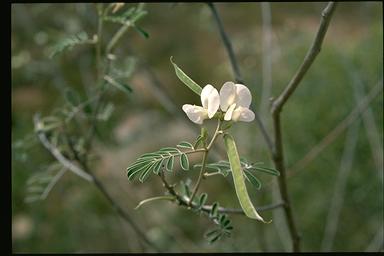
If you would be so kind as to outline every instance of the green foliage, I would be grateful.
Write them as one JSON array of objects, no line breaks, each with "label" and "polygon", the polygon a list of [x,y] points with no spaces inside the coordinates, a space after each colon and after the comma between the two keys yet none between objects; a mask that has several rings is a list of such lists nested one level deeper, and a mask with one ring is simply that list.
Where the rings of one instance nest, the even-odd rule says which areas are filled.
[{"label": "green foliage", "polygon": [[230,236],[233,229],[233,227],[231,224],[231,220],[229,219],[227,214],[217,214],[210,218],[215,221],[215,225],[219,226],[212,230],[206,232],[204,236],[208,241],[211,244],[217,241],[223,237],[228,237]]},{"label": "green foliage", "polygon": [[108,82],[108,84],[110,84],[118,89],[123,92],[127,94],[130,94],[132,92],[132,88],[126,84],[125,83],[121,83],[116,80],[110,76],[109,75],[105,75],[107,76],[104,76],[104,80]]},{"label": "green foliage", "polygon": [[[158,174],[161,168],[164,167],[167,171],[172,172],[174,165],[174,158],[179,156],[180,165],[183,170],[189,170],[189,160],[187,154],[195,151],[192,150],[183,152],[176,148],[170,147],[166,147],[151,153],[146,153],[141,156],[133,163],[127,168],[127,175],[129,180],[133,180],[136,176],[140,174],[139,179],[142,183],[146,180],[152,172]],[[179,144],[186,146],[192,145],[187,142],[183,142]]]},{"label": "green foliage", "polygon": [[114,110],[114,104],[109,102],[110,103],[107,103],[103,104],[100,111],[97,115],[97,119],[101,121],[108,121],[111,116]]},{"label": "green foliage", "polygon": [[68,37],[61,40],[55,45],[53,46],[50,54],[50,58],[52,58],[58,54],[61,53],[66,50],[70,50],[75,46],[79,45],[84,44],[94,43],[95,41],[94,40],[90,40],[87,33],[84,31]]},{"label": "green foliage", "polygon": [[184,141],[181,142],[176,146],[180,148],[194,149],[194,147],[191,143]]},{"label": "green foliage", "polygon": [[189,161],[186,154],[181,154],[180,159],[180,164],[183,170],[189,170]]},{"label": "green foliage", "polygon": [[[275,169],[263,166],[263,163],[259,162],[259,163],[250,164],[245,158],[240,158],[241,168],[243,172],[245,179],[258,189],[262,188],[261,187],[261,181],[251,172],[260,172],[275,176],[279,176],[279,172]],[[231,167],[229,162],[224,160],[219,161],[214,163],[210,163],[206,164],[206,171],[212,170],[216,172],[214,173],[220,174],[226,178],[231,171]],[[196,164],[192,167],[200,169],[202,165],[200,164]],[[209,174],[213,172],[208,172]]]},{"label": "green foliage", "polygon": [[66,169],[60,169],[61,165],[56,163],[52,163],[45,171],[41,171],[30,176],[27,181],[26,191],[26,195],[24,201],[27,203],[31,203],[42,200],[45,200],[54,186],[62,176]]},{"label": "green foliage", "polygon": [[67,88],[65,92],[65,98],[68,103],[72,106],[75,107],[80,104],[80,98],[76,91],[70,88]]},{"label": "green foliage", "polygon": [[[206,232],[204,236],[207,240],[211,244],[217,241],[223,237],[229,237],[233,228],[231,224],[231,220],[229,218],[227,214],[219,213],[219,202],[213,202],[210,210],[204,207],[208,207],[206,204],[208,197],[207,193],[201,193],[199,197],[193,200],[193,208],[190,209],[198,214],[203,214],[207,216],[213,223],[216,227],[213,229]],[[187,179],[186,181],[180,181],[180,196],[183,198],[190,198],[191,194],[191,180]]]},{"label": "green foliage", "polygon": [[177,76],[180,80],[182,82],[194,92],[198,95],[200,95],[202,90],[201,86],[199,85],[195,82],[187,75],[185,74],[183,70],[178,67],[173,61],[172,58],[174,57],[170,57],[170,60],[175,70],[175,72]]},{"label": "green foliage", "polygon": [[143,4],[140,4],[136,7],[132,7],[128,9],[124,12],[120,14],[112,15],[104,15],[103,18],[104,20],[109,22],[116,23],[126,26],[133,26],[133,27],[139,34],[145,38],[149,38],[149,33],[147,32],[136,24],[137,20],[138,21],[148,13],[146,10],[143,10]]},{"label": "green foliage", "polygon": [[204,206],[207,200],[208,195],[206,193],[202,193],[199,198],[197,208],[200,209]]}]

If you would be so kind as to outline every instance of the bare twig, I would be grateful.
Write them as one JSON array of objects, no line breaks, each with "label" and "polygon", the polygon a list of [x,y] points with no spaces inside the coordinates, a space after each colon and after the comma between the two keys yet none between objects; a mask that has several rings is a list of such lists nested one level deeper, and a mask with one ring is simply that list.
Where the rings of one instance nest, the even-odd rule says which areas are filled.
[{"label": "bare twig", "polygon": [[314,41],[297,72],[278,98],[273,101],[271,112],[273,117],[274,135],[275,140],[274,141],[273,160],[276,168],[281,174],[278,180],[281,197],[286,203],[284,207],[285,216],[287,221],[292,241],[293,252],[300,252],[300,236],[297,229],[288,192],[286,178],[286,172],[284,162],[284,158],[282,138],[280,119],[280,114],[284,104],[292,94],[310,67],[319,52],[331,18],[336,5],[334,2],[329,2],[325,9],[323,10],[319,28]]},{"label": "bare twig", "polygon": [[93,182],[93,177],[64,157],[59,150],[50,143],[45,134],[40,128],[41,124],[38,113],[34,117],[35,130],[36,130],[38,138],[47,150],[66,168],[82,178],[90,182]]},{"label": "bare twig", "polygon": [[351,170],[357,142],[358,139],[359,123],[356,123],[355,125],[349,128],[345,143],[343,155],[342,157],[338,174],[336,181],[334,185],[333,195],[330,204],[321,246],[322,251],[330,251],[332,248],[336,233],[340,216],[340,213],[342,208],[345,195],[346,186]]},{"label": "bare twig", "polygon": [[234,75],[236,82],[240,83],[244,83],[241,75],[240,72],[235,56],[232,46],[231,42],[225,31],[220,17],[215,7],[214,3],[211,2],[207,4],[211,10],[220,33],[221,38],[223,42],[229,57],[231,65]]},{"label": "bare twig", "polygon": [[[236,83],[244,83],[242,78],[241,78],[239,69],[238,64],[231,45],[230,40],[228,36],[225,31],[219,15],[213,3],[207,3],[210,8],[212,12],[216,22],[224,45],[229,56],[229,58],[234,74]],[[256,111],[252,111],[255,113],[255,119],[260,129],[268,147],[271,151],[273,145],[269,135],[260,117]]]},{"label": "bare twig", "polygon": [[67,170],[65,167],[62,167],[58,172],[52,179],[45,189],[40,197],[42,200],[46,199],[48,195],[55,185],[57,183]]},{"label": "bare twig", "polygon": [[320,25],[315,37],[314,41],[311,46],[298,70],[284,90],[273,102],[271,112],[274,113],[278,113],[282,111],[283,106],[295,90],[310,67],[319,53],[326,33],[333,13],[337,4],[334,2],[329,2],[326,7],[322,12]]},{"label": "bare twig", "polygon": [[113,207],[116,211],[123,219],[129,223],[134,230],[145,243],[156,251],[161,252],[160,248],[148,239],[148,238],[135,222],[131,216],[118,205],[110,195],[102,184],[94,175],[94,183],[99,190]]},{"label": "bare twig", "polygon": [[106,190],[102,184],[97,178],[96,176],[91,173],[87,165],[84,161],[78,160],[82,166],[82,168],[79,167],[62,155],[60,151],[54,146],[50,143],[45,133],[38,128],[41,126],[38,115],[35,115],[34,119],[37,132],[37,134],[41,142],[50,153],[66,168],[71,171],[90,182],[94,184],[106,198],[108,201],[121,217],[128,222],[135,231],[140,237],[144,241],[151,247],[157,251],[160,251],[158,247],[150,241],[148,239],[144,233],[136,224],[133,220],[114,200]]},{"label": "bare twig", "polygon": [[333,129],[315,146],[300,160],[298,161],[292,166],[288,169],[289,177],[294,175],[308,165],[312,161],[329,145],[337,138],[348,127],[362,115],[369,105],[383,89],[382,82],[383,81],[379,81],[376,85],[359,103],[349,114],[346,118],[345,118]]}]

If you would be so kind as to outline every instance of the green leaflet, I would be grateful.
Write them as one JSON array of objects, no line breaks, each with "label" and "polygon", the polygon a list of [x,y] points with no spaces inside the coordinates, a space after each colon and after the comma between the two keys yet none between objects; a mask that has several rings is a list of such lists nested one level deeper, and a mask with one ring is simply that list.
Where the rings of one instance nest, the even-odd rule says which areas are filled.
[{"label": "green leaflet", "polygon": [[258,214],[251,201],[247,191],[241,166],[240,161],[235,142],[232,136],[228,134],[223,135],[224,140],[226,149],[232,172],[236,193],[240,203],[241,207],[246,215],[247,217],[265,222],[262,217]]},{"label": "green leaflet", "polygon": [[259,190],[261,187],[261,183],[259,179],[253,175],[250,171],[246,170],[244,170],[244,174],[246,179]]},{"label": "green leaflet", "polygon": [[170,60],[171,62],[174,67],[175,71],[176,74],[179,79],[194,92],[198,95],[200,96],[202,89],[200,86],[189,77],[174,63],[172,59],[173,58],[171,55]]},{"label": "green leaflet", "polygon": [[180,159],[180,164],[183,170],[189,170],[189,161],[187,156],[185,155],[187,154],[181,154]]},{"label": "green leaflet", "polygon": [[166,170],[170,172],[172,172],[174,163],[174,156],[171,156],[167,161],[166,166]]},{"label": "green leaflet", "polygon": [[208,195],[205,193],[203,193],[200,195],[198,208],[200,209],[201,208],[204,206],[207,200]]},{"label": "green leaflet", "polygon": [[123,83],[121,83],[117,81],[113,78],[107,75],[105,77],[104,75],[104,80],[105,80],[110,84],[114,86],[118,89],[127,94],[130,94],[132,92],[132,88],[127,85]]},{"label": "green leaflet", "polygon": [[182,148],[194,149],[193,145],[191,143],[184,141],[181,142],[176,146]]},{"label": "green leaflet", "polygon": [[216,217],[218,214],[219,203],[218,202],[214,202],[212,206],[212,208],[210,212],[210,216],[212,217]]},{"label": "green leaflet", "polygon": [[271,168],[258,166],[253,166],[249,169],[254,170],[255,170],[269,174],[277,176],[281,175],[280,174],[277,170]]},{"label": "green leaflet", "polygon": [[65,98],[70,105],[74,107],[75,107],[80,104],[80,100],[78,94],[77,95],[76,91],[73,90],[69,88],[67,90],[66,88],[65,94]]},{"label": "green leaflet", "polygon": [[157,151],[143,154],[134,162],[127,168],[127,175],[129,180],[133,180],[137,176],[139,176],[139,181],[143,182],[147,180],[151,173],[159,174],[162,169],[166,169],[168,172],[172,172],[174,167],[175,158],[179,156],[180,165],[183,170],[189,170],[189,162],[187,154],[195,152],[193,150],[183,152],[176,148],[170,147],[165,147]]},{"label": "green leaflet", "polygon": [[144,30],[140,27],[136,25],[134,25],[133,28],[141,35],[146,39],[150,38],[149,37],[149,33]]},{"label": "green leaflet", "polygon": [[91,39],[90,41],[86,32],[82,31],[82,32],[76,34],[68,37],[60,41],[54,46],[53,46],[49,57],[52,58],[58,54],[64,51],[64,50],[71,49],[75,46],[77,45],[89,43],[92,43]]}]

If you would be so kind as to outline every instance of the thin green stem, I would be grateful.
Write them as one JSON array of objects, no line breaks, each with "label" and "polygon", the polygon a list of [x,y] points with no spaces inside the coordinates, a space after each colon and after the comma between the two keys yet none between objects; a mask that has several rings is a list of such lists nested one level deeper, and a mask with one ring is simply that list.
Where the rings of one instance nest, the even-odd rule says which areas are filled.
[{"label": "thin green stem", "polygon": [[196,194],[201,183],[203,176],[204,178],[204,173],[207,161],[207,157],[210,149],[211,149],[214,142],[219,134],[221,134],[220,130],[221,126],[221,121],[222,120],[218,119],[218,123],[216,129],[212,138],[208,145],[204,150],[203,148],[204,153],[203,155],[202,164],[199,175],[198,179],[194,188],[188,204],[191,206],[192,204],[192,202]]},{"label": "thin green stem", "polygon": [[98,3],[96,4],[98,16],[97,36],[96,51],[96,61],[97,79],[97,83],[98,85],[101,80],[101,44],[102,40],[103,22],[103,5],[102,3]]},{"label": "thin green stem", "polygon": [[107,53],[110,53],[113,49],[116,44],[119,40],[124,34],[131,25],[131,22],[127,22],[121,27],[120,28],[115,34],[109,43],[106,49]]},{"label": "thin green stem", "polygon": [[208,177],[221,174],[220,172],[210,172],[212,173],[207,172],[203,174],[204,177]]},{"label": "thin green stem", "polygon": [[219,130],[220,132],[221,125],[221,121],[219,118],[218,123],[216,129],[212,138],[207,148],[207,150],[208,152],[211,148],[215,140],[220,133]]},{"label": "thin green stem", "polygon": [[197,192],[201,182],[205,168],[207,160],[208,151],[205,151],[203,155],[202,164],[202,165],[197,182],[193,190],[193,192],[189,200],[188,204],[191,206],[192,204],[192,202]]}]

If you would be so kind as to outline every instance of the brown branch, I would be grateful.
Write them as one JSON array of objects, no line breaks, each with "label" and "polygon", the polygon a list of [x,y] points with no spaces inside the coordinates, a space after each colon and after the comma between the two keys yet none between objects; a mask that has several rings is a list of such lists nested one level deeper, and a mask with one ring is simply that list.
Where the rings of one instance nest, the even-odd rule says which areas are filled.
[{"label": "brown branch", "polygon": [[[221,37],[222,40],[228,54],[231,66],[233,70],[234,75],[236,83],[244,83],[242,77],[241,79],[240,71],[234,52],[229,38],[225,31],[219,15],[213,3],[208,3],[218,27]],[[272,152],[273,146],[272,141],[260,117],[256,111],[252,111],[255,113],[255,119],[260,129],[268,147]]]},{"label": "brown branch", "polygon": [[[197,205],[193,203],[190,204],[189,199],[190,198],[184,198],[177,193],[174,188],[174,186],[170,185],[165,178],[164,173],[163,171],[160,171],[159,175],[162,181],[163,185],[171,195],[175,197],[175,201],[181,206],[183,206],[189,208],[197,209]],[[229,208],[219,207],[218,210],[219,213],[238,214],[245,215],[245,214],[242,209],[234,208]],[[273,204],[264,206],[256,207],[257,212],[258,211],[266,211],[275,209],[283,206],[286,204],[283,202]],[[201,211],[209,214],[213,206],[211,205],[204,205],[201,209]]]},{"label": "brown branch", "polygon": [[286,203],[284,206],[284,212],[292,240],[292,248],[294,252],[300,252],[300,236],[297,229],[288,192],[286,178],[286,171],[284,163],[284,158],[282,138],[280,116],[283,106],[292,94],[314,61],[320,51],[322,43],[326,33],[328,26],[336,5],[334,2],[329,2],[325,9],[323,10],[319,28],[316,35],[313,43],[305,57],[303,62],[294,76],[287,86],[277,99],[273,101],[271,112],[273,117],[274,135],[275,143],[273,153],[273,159],[275,167],[281,174],[278,180],[280,194],[282,199]]},{"label": "brown branch", "polygon": [[[45,133],[40,129],[41,125],[38,115],[35,115],[34,120],[37,133],[39,139],[44,146],[56,159],[59,162],[66,168],[95,185],[121,217],[131,225],[131,226],[141,239],[147,243],[151,247],[157,251],[160,252],[159,248],[154,244],[150,241],[144,233],[136,224],[133,220],[131,216],[120,207],[111,196],[99,180],[90,170],[85,162],[80,160],[80,158],[76,157],[78,161],[82,168],[76,165],[70,160],[63,156],[59,150],[53,145],[49,141]],[[76,155],[78,153],[72,152]]]},{"label": "brown branch", "polygon": [[221,38],[223,42],[230,60],[231,65],[234,75],[236,82],[240,83],[244,83],[240,73],[240,70],[237,63],[233,49],[231,42],[228,36],[225,31],[220,17],[215,7],[214,3],[208,3],[208,5],[212,12],[214,18],[219,30]]},{"label": "brown branch", "polygon": [[337,4],[334,2],[329,2],[325,9],[321,13],[322,18],[321,19],[320,25],[314,40],[301,65],[296,73],[279,97],[273,101],[271,112],[274,113],[278,113],[282,111],[283,106],[295,90],[310,67],[319,53],[332,16],[333,13]]}]

